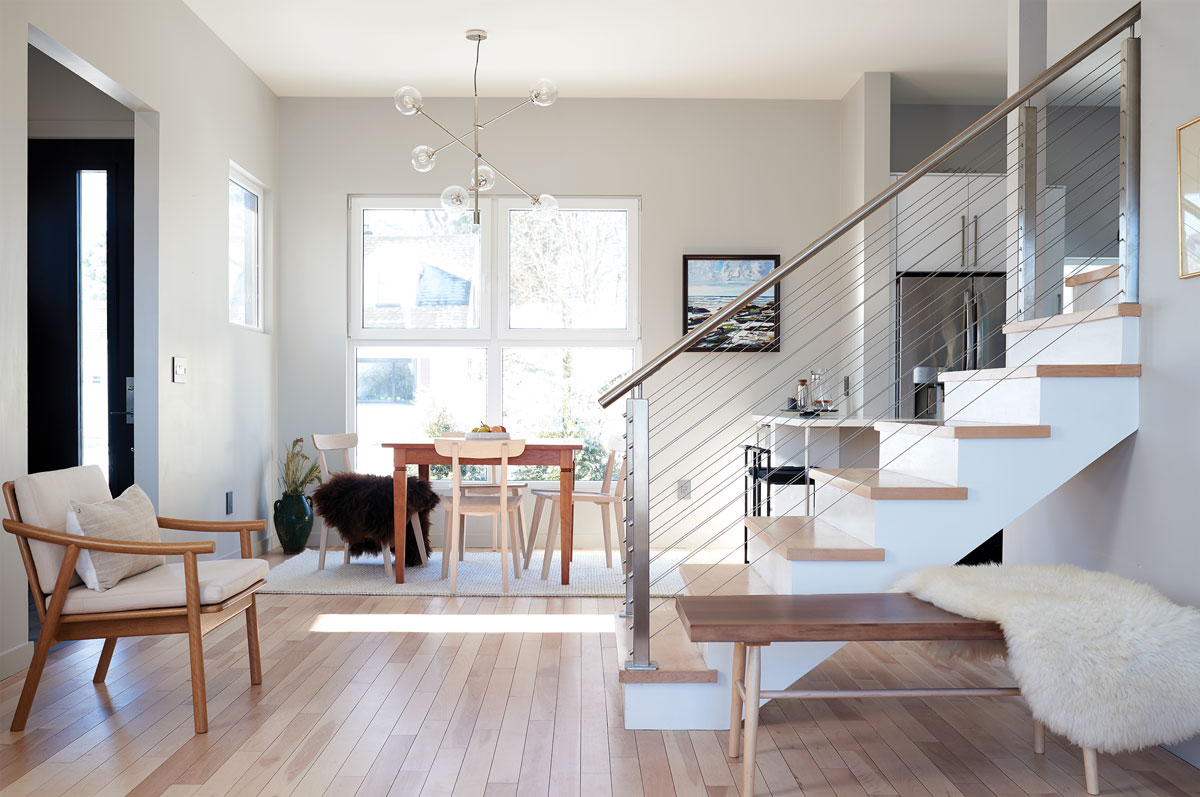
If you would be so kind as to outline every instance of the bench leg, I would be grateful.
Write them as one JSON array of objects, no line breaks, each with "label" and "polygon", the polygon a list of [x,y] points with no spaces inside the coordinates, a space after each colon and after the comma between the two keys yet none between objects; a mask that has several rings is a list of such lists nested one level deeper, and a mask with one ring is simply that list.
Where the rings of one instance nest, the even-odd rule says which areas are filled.
[{"label": "bench leg", "polygon": [[1033,725],[1033,745],[1034,753],[1040,755],[1045,754],[1045,727],[1041,722],[1035,719]]},{"label": "bench leg", "polygon": [[730,732],[728,754],[730,758],[738,758],[741,754],[742,720],[742,700],[739,691],[739,683],[745,680],[746,658],[746,647],[744,643],[738,642],[734,643],[731,687]]},{"label": "bench leg", "polygon": [[750,645],[747,652],[746,674],[745,723],[743,749],[743,780],[742,795],[748,797],[754,794],[755,777],[761,667],[761,646]]},{"label": "bench leg", "polygon": [[1091,795],[1100,795],[1097,750],[1094,748],[1083,748],[1083,754],[1086,792]]}]

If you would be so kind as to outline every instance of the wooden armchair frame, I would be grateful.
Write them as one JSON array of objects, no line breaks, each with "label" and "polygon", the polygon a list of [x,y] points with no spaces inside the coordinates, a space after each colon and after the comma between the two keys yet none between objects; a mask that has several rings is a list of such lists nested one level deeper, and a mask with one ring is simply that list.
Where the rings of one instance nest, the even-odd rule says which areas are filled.
[{"label": "wooden armchair frame", "polygon": [[[2,520],[4,530],[16,536],[35,605],[42,626],[11,726],[13,732],[24,730],[51,646],[63,640],[105,639],[93,680],[94,684],[104,682],[118,637],[183,633],[188,636],[195,733],[207,733],[208,726],[202,636],[245,611],[251,684],[261,684],[262,678],[255,593],[266,583],[262,579],[219,604],[201,604],[197,556],[216,552],[214,541],[143,543],[111,540],[58,532],[22,522],[13,481],[3,483],[3,496],[11,519]],[[78,614],[62,614],[80,549],[117,553],[184,556],[186,606]],[[158,517],[159,528],[195,532],[239,532],[242,559],[252,558],[250,532],[265,530],[265,521],[195,521]],[[32,539],[66,547],[66,554],[52,593],[43,592],[28,541]]]}]

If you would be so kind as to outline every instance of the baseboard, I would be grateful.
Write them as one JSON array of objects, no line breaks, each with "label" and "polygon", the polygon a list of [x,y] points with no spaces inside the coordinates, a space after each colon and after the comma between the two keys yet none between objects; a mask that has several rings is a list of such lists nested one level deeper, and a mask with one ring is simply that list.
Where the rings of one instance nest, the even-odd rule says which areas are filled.
[{"label": "baseboard", "polygon": [[1200,767],[1200,735],[1179,744],[1166,746],[1165,749],[1192,765],[1196,767]]},{"label": "baseboard", "polygon": [[6,678],[27,668],[31,660],[34,649],[34,643],[26,641],[0,653],[0,679]]}]

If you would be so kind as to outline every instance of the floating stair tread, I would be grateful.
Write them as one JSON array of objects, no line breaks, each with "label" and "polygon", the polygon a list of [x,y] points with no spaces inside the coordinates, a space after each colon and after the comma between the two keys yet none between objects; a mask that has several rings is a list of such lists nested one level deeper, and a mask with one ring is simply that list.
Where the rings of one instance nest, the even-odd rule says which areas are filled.
[{"label": "floating stair tread", "polygon": [[1093,310],[1085,310],[1062,314],[1039,319],[1024,320],[1005,324],[1002,329],[1004,334],[1024,333],[1044,329],[1068,326],[1120,317],[1141,317],[1141,305],[1137,303],[1121,303],[1105,305]]},{"label": "floating stair tread", "polygon": [[875,424],[875,429],[883,434],[903,434],[943,438],[962,439],[1029,439],[1050,437],[1050,426],[1044,425],[1004,424],[963,421],[950,421],[946,422],[880,422]]},{"label": "floating stair tread", "polygon": [[1116,277],[1120,274],[1120,264],[1111,266],[1099,268],[1075,274],[1066,278],[1064,282],[1065,286],[1070,287],[1078,287]]},{"label": "floating stair tread", "polygon": [[758,534],[761,542],[772,547],[771,554],[782,556],[789,561],[884,561],[885,549],[873,547],[819,518],[808,516],[747,516],[744,521],[752,534]]},{"label": "floating stair tread", "polygon": [[966,500],[968,493],[967,487],[953,486],[928,480],[900,472],[866,468],[849,468],[845,469],[811,469],[813,480],[874,500]]},{"label": "floating stair tread", "polygon": [[1141,364],[1094,364],[1090,365],[1060,364],[1038,364],[1010,368],[984,369],[969,371],[947,371],[937,375],[940,382],[985,381],[1007,379],[1036,378],[1086,378],[1141,377]]}]

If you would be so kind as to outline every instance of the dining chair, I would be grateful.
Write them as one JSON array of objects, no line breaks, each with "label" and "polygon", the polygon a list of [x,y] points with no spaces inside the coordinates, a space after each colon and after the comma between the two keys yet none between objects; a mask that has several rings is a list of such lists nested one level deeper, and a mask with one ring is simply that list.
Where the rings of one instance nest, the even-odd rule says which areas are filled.
[{"label": "dining chair", "polygon": [[[627,470],[624,454],[624,440],[619,436],[613,436],[607,441],[608,456],[599,491],[572,491],[571,497],[572,503],[585,503],[598,506],[600,510],[604,540],[604,550],[607,567],[612,568],[612,538],[611,521],[616,523],[620,560],[624,564],[625,554],[623,511],[624,489]],[[561,513],[561,493],[556,489],[536,489],[531,492],[536,499],[530,528],[525,545],[524,566],[528,569],[535,545],[540,520],[547,502],[551,505],[541,576],[543,580],[547,579],[559,529]],[[622,459],[618,470],[616,463],[619,452]]]},{"label": "dining chair", "polygon": [[[528,487],[528,482],[522,481],[510,482],[508,484],[508,491],[513,500],[510,503],[510,513],[517,530],[520,546],[519,550],[523,550],[525,542],[525,518],[523,507],[524,494]],[[497,466],[488,466],[489,480],[481,482],[467,481],[462,484],[463,495],[496,495],[501,487],[497,472]],[[462,562],[465,549],[465,517],[460,517],[458,532],[459,536],[458,559]],[[443,504],[445,511],[444,528],[448,530],[452,527],[450,500],[444,500]],[[492,532],[491,550],[496,551],[498,547],[498,524],[493,523]],[[466,432],[456,431],[447,431],[441,437],[463,439]],[[444,497],[449,498],[448,492]]]},{"label": "dining chair", "polygon": [[[515,578],[521,578],[520,548],[515,527],[511,522],[510,493],[508,487],[508,460],[525,452],[525,440],[474,440],[459,438],[439,438],[434,440],[435,451],[441,456],[450,458],[452,486],[451,497],[451,522],[447,524],[442,557],[442,577],[449,577],[451,594],[457,594],[457,567],[463,540],[461,532],[457,534],[451,530],[461,530],[461,521],[466,515],[493,516],[493,524],[498,524],[500,537],[502,589],[506,594],[509,588],[508,561],[511,548],[512,564]],[[461,466],[482,460],[481,464],[495,464],[499,466],[500,486],[494,495],[466,495],[463,489]]]},{"label": "dining chair", "polygon": [[[323,434],[314,433],[311,438],[318,455],[318,462],[322,483],[327,482],[333,474],[329,466],[328,453],[341,452],[343,467],[339,472],[354,472],[354,465],[350,453],[358,447],[358,437],[357,433]],[[322,518],[322,523],[318,564],[318,570],[323,570],[328,544],[329,524]],[[422,564],[427,563],[427,553],[424,547],[417,514],[413,513],[410,517],[415,533],[416,543]],[[388,578],[394,578],[393,572],[390,545],[381,546],[385,573]],[[344,563],[350,563],[350,545],[343,540]]]}]

